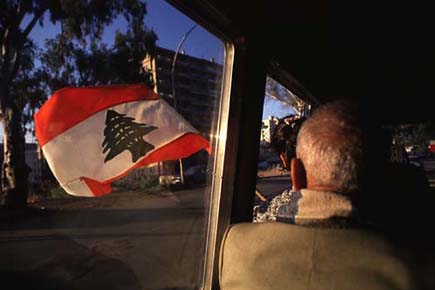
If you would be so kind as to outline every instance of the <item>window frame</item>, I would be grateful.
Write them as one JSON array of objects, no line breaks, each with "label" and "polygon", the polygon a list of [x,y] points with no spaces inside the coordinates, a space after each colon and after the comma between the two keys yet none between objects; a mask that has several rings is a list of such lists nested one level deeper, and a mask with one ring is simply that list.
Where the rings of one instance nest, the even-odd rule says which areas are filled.
[{"label": "window frame", "polygon": [[169,3],[220,39],[224,44],[225,48],[223,77],[222,81],[220,105],[216,127],[216,141],[213,174],[209,204],[209,210],[207,226],[207,232],[203,278],[201,289],[219,289],[218,264],[221,240],[227,228],[233,221],[234,196],[237,170],[237,159],[239,143],[239,134],[240,130],[239,119],[241,108],[241,101],[245,87],[239,83],[243,81],[245,70],[246,47],[242,36],[233,30],[226,18],[204,2],[193,1],[188,3],[176,0],[168,0]]},{"label": "window frame", "polygon": [[166,0],[173,6],[192,19],[224,42],[225,48],[223,79],[221,94],[220,107],[216,133],[217,139],[210,198],[209,202],[210,208],[208,222],[202,289],[219,289],[219,257],[221,241],[229,224],[243,222],[251,222],[252,218],[256,184],[258,156],[260,144],[257,137],[261,134],[262,116],[264,101],[264,91],[268,74],[284,85],[306,101],[311,100],[315,103],[320,103],[290,75],[270,59],[262,50],[260,40],[251,39],[240,33],[239,29],[233,26],[229,20],[205,1],[195,0],[190,1],[172,0]]}]

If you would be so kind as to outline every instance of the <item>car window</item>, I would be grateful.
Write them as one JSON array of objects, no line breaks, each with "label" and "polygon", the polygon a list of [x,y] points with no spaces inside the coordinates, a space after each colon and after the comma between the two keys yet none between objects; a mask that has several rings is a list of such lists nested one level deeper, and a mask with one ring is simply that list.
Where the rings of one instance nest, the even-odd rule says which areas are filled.
[{"label": "car window", "polygon": [[434,123],[430,121],[425,122],[415,123],[407,123],[397,124],[393,126],[385,126],[385,129],[391,134],[392,144],[391,160],[396,163],[408,163],[418,170],[420,170],[426,176],[428,183],[431,187],[434,187],[435,162],[434,159],[434,148],[433,144],[435,143],[433,137],[435,133]]},{"label": "car window", "polygon": [[306,107],[306,103],[288,89],[271,77],[267,76],[265,91],[265,99],[264,104],[260,140],[260,146],[258,160],[256,192],[254,208],[254,222],[266,221],[267,217],[267,209],[271,201],[274,197],[291,188],[291,183],[290,174],[288,170],[281,161],[278,153],[272,144],[273,135],[278,125],[286,121],[289,122],[294,119],[300,118],[305,115]]},{"label": "car window", "polygon": [[[81,87],[141,83],[151,88],[156,95],[171,107],[203,138],[209,142],[209,150],[199,150],[186,158],[157,162],[132,171],[121,179],[112,182],[112,193],[98,197],[80,197],[69,195],[59,184],[44,156],[44,146],[39,146],[33,134],[34,126],[32,121],[22,124],[28,132],[22,143],[29,172],[27,181],[29,192],[25,207],[17,209],[1,209],[0,248],[0,270],[4,289],[29,289],[33,287],[40,289],[202,289],[212,186],[219,132],[218,127],[226,54],[224,42],[206,30],[200,25],[164,1],[147,1],[145,17],[133,26],[130,21],[139,8],[119,12],[116,7],[102,7],[117,15],[112,19],[101,21],[101,26],[95,28],[103,31],[98,37],[94,37],[92,29],[83,28],[88,34],[80,40],[68,41],[69,23],[62,23],[54,12],[48,9],[29,35],[29,41],[34,49],[27,55],[32,67],[27,70],[29,83],[40,82],[37,93],[42,95],[38,100],[23,101],[22,109],[32,116],[52,93],[65,87]],[[79,159],[89,153],[86,148],[74,147],[72,152],[58,152]],[[23,27],[32,22],[32,16],[25,16]],[[72,11],[80,21],[80,11]],[[17,183],[26,183],[25,179],[16,179]],[[116,119],[123,114],[114,112]],[[132,123],[132,116],[124,116]]]}]

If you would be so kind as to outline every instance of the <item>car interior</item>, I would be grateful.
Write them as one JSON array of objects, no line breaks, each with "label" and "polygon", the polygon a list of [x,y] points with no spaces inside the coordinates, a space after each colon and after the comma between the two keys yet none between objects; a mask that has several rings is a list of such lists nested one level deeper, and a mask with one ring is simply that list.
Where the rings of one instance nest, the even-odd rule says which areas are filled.
[{"label": "car interior", "polygon": [[[259,150],[255,141],[259,130],[266,72],[314,107],[333,100],[347,98],[360,101],[367,110],[368,121],[376,127],[385,127],[434,121],[435,117],[430,101],[435,88],[435,84],[430,76],[435,59],[433,53],[434,47],[429,38],[433,20],[428,13],[427,7],[421,3],[408,3],[372,2],[354,3],[342,1],[325,2],[317,1],[258,1],[249,4],[229,1],[171,1],[188,14],[209,21],[211,31],[221,32],[232,41],[234,48],[234,58],[229,125],[232,133],[227,136],[227,150],[234,153],[231,157],[230,166],[224,168],[224,183],[227,175],[234,176],[227,188],[222,187],[221,204],[222,208],[231,208],[231,213],[226,209],[221,214],[224,225],[251,221],[255,186],[256,157]],[[241,242],[225,242],[220,254],[235,258],[230,262],[220,264],[221,271],[227,274],[226,286],[231,285],[231,279],[238,275],[244,275],[243,270],[238,270],[237,261],[243,258],[239,252],[242,244],[247,249],[256,248],[256,243],[261,243],[249,229],[242,226],[232,232]],[[267,277],[273,270],[277,276],[286,274],[276,268],[288,269],[288,265],[260,265],[257,269]],[[247,255],[250,263],[256,263],[254,250]],[[238,112],[238,121],[232,121],[231,116],[232,108]],[[285,245],[267,248],[274,253],[273,249],[284,249]],[[218,240],[222,235],[222,229],[226,227],[221,225]],[[411,186],[408,190],[412,192],[419,189]],[[253,240],[246,239],[251,233]],[[232,269],[225,272],[226,265]]]},{"label": "car interior", "polygon": [[[367,271],[400,272],[403,268],[393,255],[382,255],[375,250],[388,247],[376,234],[367,236],[356,230],[353,234],[366,242],[355,246],[350,238],[333,230],[315,234],[304,227],[292,233],[284,223],[253,224],[254,204],[268,200],[258,187],[259,156],[266,83],[268,76],[305,102],[306,116],[323,104],[340,99],[356,100],[361,104],[376,138],[379,129],[393,130],[405,125],[411,128],[420,124],[435,124],[434,99],[435,45],[432,38],[435,21],[432,9],[422,1],[407,2],[294,0],[290,1],[166,0],[169,4],[195,23],[167,59],[167,68],[171,63],[173,75],[176,56],[187,62],[188,58],[180,48],[187,35],[199,25],[222,42],[221,74],[215,90],[219,96],[214,99],[207,133],[212,145],[212,153],[184,162],[193,184],[191,193],[182,189],[180,176],[161,173],[161,182],[179,191],[138,197],[129,190],[121,197],[115,195],[92,200],[66,199],[71,208],[61,212],[61,202],[53,201],[39,206],[31,216],[7,216],[0,240],[0,252],[8,257],[1,265],[0,273],[12,290],[24,285],[46,285],[50,290],[65,284],[66,289],[131,289],[255,289],[264,285],[288,290],[289,281],[295,281],[296,289],[338,289],[327,281],[331,265],[336,266],[335,271],[354,269],[361,263],[375,261]],[[387,197],[378,204],[388,207],[393,225],[411,227],[401,211],[421,188],[416,183],[408,182],[420,168],[425,171],[432,198],[426,204],[428,213],[434,207],[435,187],[434,168],[416,158],[411,160],[414,167],[399,171],[402,179],[393,174],[388,182],[405,197],[390,204]],[[319,252],[322,259],[318,265],[311,265],[308,257],[313,254],[310,244],[292,241],[296,235],[324,246]],[[386,285],[399,290],[411,280],[427,286],[425,273],[414,277],[399,277],[398,285]],[[362,275],[357,280],[342,278],[337,283],[351,289],[354,282],[366,283],[366,289],[379,289]],[[433,260],[416,260],[404,251],[402,256],[412,265],[435,265]],[[287,271],[294,266],[289,262],[296,254],[297,262],[304,263],[309,268],[299,272]],[[350,241],[331,252],[325,251],[339,239]],[[319,279],[307,282],[304,277],[312,270],[319,274]],[[355,261],[344,254],[354,251],[354,245],[361,260]],[[179,99],[178,108],[191,106],[193,101]],[[182,168],[181,160],[165,165]],[[114,184],[120,188],[128,186],[127,182]],[[158,93],[161,97],[171,95],[170,91]],[[194,178],[201,178],[201,186],[196,186]],[[165,67],[154,65],[154,69],[164,71]],[[161,60],[169,52],[162,49]],[[366,249],[376,249],[367,255]],[[165,170],[158,165],[159,174]],[[422,236],[421,245],[427,242]]]}]

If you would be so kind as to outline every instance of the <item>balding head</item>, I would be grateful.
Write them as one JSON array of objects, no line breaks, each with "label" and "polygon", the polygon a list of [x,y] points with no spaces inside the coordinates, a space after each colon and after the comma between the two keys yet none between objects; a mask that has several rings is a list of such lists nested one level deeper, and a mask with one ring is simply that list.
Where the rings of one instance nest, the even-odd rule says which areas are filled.
[{"label": "balding head", "polygon": [[307,184],[308,189],[316,189],[313,187],[326,188],[331,188],[342,194],[350,194],[358,190],[360,186],[360,182],[359,178],[362,170],[363,146],[363,133],[358,112],[355,105],[345,101],[337,101],[320,107],[313,114],[302,126],[298,134],[296,152],[304,167],[306,172]]}]

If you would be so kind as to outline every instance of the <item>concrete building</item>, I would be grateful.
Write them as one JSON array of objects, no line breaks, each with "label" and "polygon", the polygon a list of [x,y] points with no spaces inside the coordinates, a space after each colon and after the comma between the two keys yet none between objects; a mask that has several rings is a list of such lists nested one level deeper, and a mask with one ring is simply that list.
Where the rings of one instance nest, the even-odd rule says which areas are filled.
[{"label": "concrete building", "polygon": [[174,51],[158,47],[154,58],[148,57],[143,60],[143,68],[151,74],[155,92],[157,93],[170,104],[175,107],[180,114],[203,135],[208,138],[213,124],[213,110],[217,108],[220,97],[221,83],[223,68],[221,64],[216,63],[213,59],[207,60],[189,56],[182,51],[178,53],[175,65],[173,65],[175,53]]},{"label": "concrete building", "polygon": [[270,143],[271,141],[272,136],[276,126],[278,124],[279,120],[278,118],[273,116],[269,116],[268,118],[262,121],[262,126],[261,131],[260,142],[263,143]]},{"label": "concrete building", "polygon": [[[154,90],[162,98],[175,108],[184,118],[208,140],[212,139],[212,129],[214,125],[214,114],[219,106],[223,70],[223,66],[217,63],[212,59],[207,60],[187,55],[182,49],[177,55],[174,51],[158,47],[157,46],[154,58],[146,57],[143,61],[143,68],[151,75],[151,81],[154,85]],[[190,157],[183,160],[183,168],[187,173],[190,168],[206,168],[209,156],[206,152],[202,150]],[[176,174],[181,173],[179,161],[168,161],[158,165],[158,169],[159,175]],[[174,65],[174,57],[176,56],[176,60]]]}]

